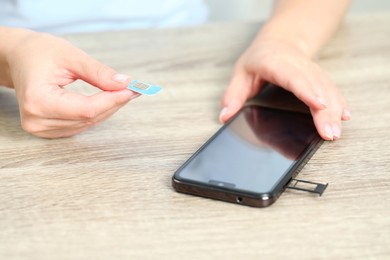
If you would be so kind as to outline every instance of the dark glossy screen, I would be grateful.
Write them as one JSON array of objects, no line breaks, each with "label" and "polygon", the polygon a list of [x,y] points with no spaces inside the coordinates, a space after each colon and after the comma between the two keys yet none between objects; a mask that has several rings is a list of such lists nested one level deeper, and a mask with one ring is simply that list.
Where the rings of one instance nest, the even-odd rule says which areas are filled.
[{"label": "dark glossy screen", "polygon": [[319,137],[314,126],[311,116],[303,113],[288,112],[254,106],[249,106],[240,112],[238,116],[219,132],[182,167],[176,172],[176,178],[192,182],[228,188],[230,189],[258,193],[270,193],[281,179],[285,176],[296,161],[307,149],[313,141],[317,142]]}]

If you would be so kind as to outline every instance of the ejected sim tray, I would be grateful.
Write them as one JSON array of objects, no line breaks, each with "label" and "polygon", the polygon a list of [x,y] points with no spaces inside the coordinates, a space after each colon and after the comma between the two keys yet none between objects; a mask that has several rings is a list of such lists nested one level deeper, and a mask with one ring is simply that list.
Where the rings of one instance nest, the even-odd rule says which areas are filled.
[{"label": "ejected sim tray", "polygon": [[147,83],[139,81],[140,80],[133,80],[127,88],[135,92],[143,95],[147,95],[149,96],[154,95],[161,91],[162,89],[161,87]]},{"label": "ejected sim tray", "polygon": [[320,196],[323,194],[326,189],[328,185],[327,183],[325,184],[314,182],[304,180],[294,179],[294,177],[286,187],[288,189],[298,190],[301,191],[318,194]]}]

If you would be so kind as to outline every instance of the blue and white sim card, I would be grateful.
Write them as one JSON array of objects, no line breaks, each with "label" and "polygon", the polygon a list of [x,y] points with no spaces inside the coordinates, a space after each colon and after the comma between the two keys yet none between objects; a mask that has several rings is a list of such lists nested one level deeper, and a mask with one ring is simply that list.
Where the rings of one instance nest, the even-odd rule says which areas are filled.
[{"label": "blue and white sim card", "polygon": [[127,87],[130,91],[131,90],[140,94],[147,95],[154,95],[161,91],[161,88],[155,85],[150,84],[138,81],[139,80],[135,80],[130,83],[131,84]]}]

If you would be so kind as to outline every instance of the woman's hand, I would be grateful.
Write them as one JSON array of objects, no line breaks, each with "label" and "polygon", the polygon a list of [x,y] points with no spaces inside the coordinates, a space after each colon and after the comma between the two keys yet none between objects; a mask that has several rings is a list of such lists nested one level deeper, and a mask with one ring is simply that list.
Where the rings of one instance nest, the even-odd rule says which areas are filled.
[{"label": "woman's hand", "polygon": [[[118,74],[112,69],[102,64],[85,53],[64,40],[50,35],[23,30],[18,35],[18,41],[14,41],[13,45],[6,49],[5,55],[8,67],[8,77],[5,81],[9,87],[14,87],[18,98],[22,126],[24,130],[40,137],[49,138],[67,137],[77,134],[106,119],[129,101],[139,95],[126,89],[130,80],[127,76]],[[103,91],[90,96],[67,92],[63,87],[79,79],[83,80]]]},{"label": "woman's hand", "polygon": [[242,107],[246,100],[252,97],[260,91],[262,85],[266,82],[273,83],[291,92],[306,104],[310,108],[317,130],[321,137],[327,140],[332,140],[340,138],[341,134],[341,120],[348,120],[351,116],[347,106],[346,102],[330,79],[320,67],[309,58],[297,47],[292,44],[278,40],[267,40],[261,39],[254,42],[243,54],[237,62],[229,85],[222,100],[222,110],[220,116],[220,121],[225,122],[229,119]]}]

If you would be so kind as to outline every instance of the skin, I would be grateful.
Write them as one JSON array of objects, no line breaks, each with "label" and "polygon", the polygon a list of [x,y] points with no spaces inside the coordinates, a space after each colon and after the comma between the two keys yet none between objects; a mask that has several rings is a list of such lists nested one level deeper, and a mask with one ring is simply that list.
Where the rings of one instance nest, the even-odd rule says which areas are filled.
[{"label": "skin", "polygon": [[[15,29],[0,27],[0,35],[8,35],[7,44],[0,46],[0,85],[4,85],[15,89],[19,105],[22,126],[24,130],[39,137],[50,138],[57,138],[73,136],[101,122],[109,117],[129,101],[139,95],[126,89],[131,80],[128,76],[117,74],[114,70],[99,62],[64,40],[50,35],[21,29]],[[91,96],[86,96],[66,91],[63,87],[79,79],[83,80],[102,91]]]},{"label": "skin", "polygon": [[[105,120],[127,103],[139,95],[126,89],[131,80],[128,76],[120,74],[89,56],[81,50],[60,38],[46,34],[15,28],[0,27],[0,35],[4,35],[0,45],[0,85],[15,89],[18,101],[22,126],[24,130],[34,135],[46,138],[56,138],[73,136]],[[325,140],[333,140],[341,137],[341,121],[350,119],[350,113],[344,99],[327,75],[311,59],[338,27],[349,5],[349,0],[280,0],[275,2],[273,14],[248,48],[237,61],[230,83],[222,99],[221,121],[226,122],[242,107],[246,100],[258,93],[265,82],[271,82],[293,93],[309,106],[318,132]],[[67,92],[63,87],[79,79],[84,81],[101,90],[98,94],[90,96]]]},{"label": "skin", "polygon": [[330,0],[324,1],[314,0],[278,0],[275,4],[273,13],[252,43],[239,59],[235,66],[230,83],[222,99],[222,110],[220,116],[222,122],[229,120],[243,105],[246,101],[260,91],[262,86],[266,82],[271,82],[291,92],[300,99],[310,108],[316,128],[321,137],[327,140],[334,140],[341,137],[341,121],[350,119],[351,115],[345,100],[327,75],[312,59],[320,49],[337,29],[350,4],[350,0]]}]

